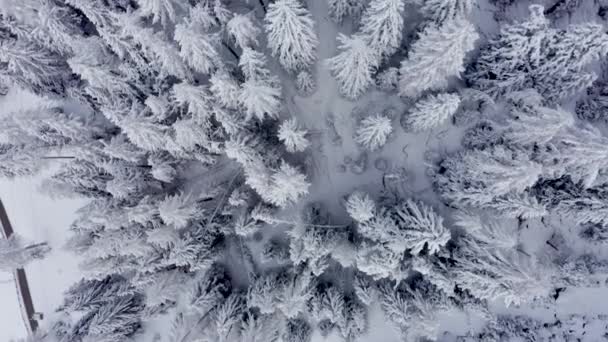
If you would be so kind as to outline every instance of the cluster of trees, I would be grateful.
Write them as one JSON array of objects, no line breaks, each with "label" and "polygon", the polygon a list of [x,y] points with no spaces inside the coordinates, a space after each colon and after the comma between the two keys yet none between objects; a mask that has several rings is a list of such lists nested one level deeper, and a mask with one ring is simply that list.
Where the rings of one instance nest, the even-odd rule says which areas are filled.
[{"label": "cluster of trees", "polygon": [[[513,340],[517,339],[533,341],[533,340],[552,341],[572,341],[588,339],[600,339],[605,337],[608,332],[605,325],[606,315],[586,315],[574,314],[563,318],[559,318],[555,317],[555,321],[545,322],[526,316],[522,316],[518,315],[514,316],[502,315],[497,317],[496,321],[492,322],[483,328],[482,332],[475,334],[468,334],[468,336],[458,336],[456,341],[463,342],[471,342],[492,340],[501,341]],[[603,325],[598,328],[597,325]]]},{"label": "cluster of trees", "polygon": [[416,98],[429,91],[445,91],[451,78],[459,78],[464,69],[463,63],[467,53],[473,49],[478,36],[475,26],[467,19],[474,5],[474,0],[425,1],[412,1],[419,4],[421,12],[426,19],[416,41],[412,45],[398,70],[390,65],[390,59],[402,46],[404,27],[404,13],[408,0],[371,0],[362,12],[359,8],[361,1],[343,0],[330,0],[330,7],[334,19],[340,21],[345,13],[353,14],[361,12],[359,28],[356,32],[349,36],[342,34],[338,35],[339,53],[326,62],[339,83],[342,95],[355,100],[374,83],[374,76],[379,71],[376,81],[382,88],[393,88],[398,86],[400,94],[405,97]]},{"label": "cluster of trees", "polygon": [[[308,342],[315,330],[354,342],[368,330],[367,309],[376,302],[405,341],[432,340],[439,336],[439,314],[453,309],[474,312],[494,322],[473,340],[508,335],[527,323],[495,316],[488,308],[491,301],[501,300],[506,305],[551,305],[565,288],[601,286],[608,272],[608,261],[570,250],[553,222],[556,216],[580,230],[580,239],[597,245],[608,241],[608,208],[605,189],[608,166],[608,140],[599,129],[580,120],[599,119],[591,113],[606,106],[601,82],[582,94],[596,79],[590,68],[608,48],[608,38],[597,24],[577,24],[560,30],[549,23],[550,12],[534,4],[527,20],[504,24],[499,35],[487,43],[469,64],[466,60],[480,37],[470,19],[475,0],[328,0],[331,18],[337,23],[352,20],[355,33],[338,35],[338,54],[326,61],[316,61],[320,37],[313,16],[302,1],[148,0],[25,0],[8,4],[0,19],[0,72],[2,84],[27,90],[44,99],[36,104],[5,116],[0,124],[0,175],[10,178],[35,175],[53,162],[57,169],[43,186],[53,196],[81,196],[89,199],[72,225],[67,247],[83,257],[83,279],[68,291],[52,325],[35,339],[46,342],[129,341],[150,322],[171,321],[171,328],[159,331],[161,341],[273,341]],[[315,65],[331,70],[344,97],[357,99],[376,82],[377,88],[413,103],[401,120],[403,127],[419,133],[450,121],[466,125],[462,151],[444,156],[428,170],[438,197],[419,199],[409,194],[352,191],[345,199],[342,213],[323,203],[304,203],[312,182],[300,164],[311,145],[311,133],[296,119],[299,113],[286,113],[288,92],[295,88],[303,96],[315,91]],[[363,117],[353,135],[356,143],[372,151],[381,148],[396,131],[387,114]],[[48,251],[44,244],[28,246],[15,238],[0,243],[1,268],[14,268]],[[532,251],[518,238],[526,223],[555,229],[554,240]],[[424,16],[406,54],[402,51],[406,7]],[[558,102],[578,93],[577,118]],[[455,84],[469,87],[455,92]]]},{"label": "cluster of trees", "polygon": [[[91,199],[72,226],[67,248],[83,256],[83,280],[66,293],[65,303],[59,309],[58,319],[40,339],[47,341],[126,341],[141,329],[143,322],[163,317],[175,317],[173,332],[166,331],[165,338],[172,341],[204,338],[224,339],[241,333],[245,339],[258,337],[258,332],[273,327],[282,334],[301,335],[307,326],[294,316],[284,323],[254,309],[241,285],[234,286],[224,262],[232,254],[247,260],[248,250],[241,241],[261,227],[262,220],[279,207],[286,206],[307,193],[309,182],[299,166],[285,156],[307,149],[306,130],[282,113],[282,82],[268,66],[268,58],[275,57],[288,72],[305,71],[314,63],[316,38],[309,12],[296,0],[257,3],[212,1],[165,1],[29,0],[7,4],[0,19],[2,83],[27,90],[44,99],[34,106],[7,115],[2,122],[2,173],[4,177],[32,176],[52,164],[58,169],[45,181],[44,190],[54,196],[79,196]],[[26,256],[39,258],[45,250],[7,239],[0,249],[7,268],[23,265]],[[272,53],[267,57],[261,42],[265,42]],[[285,120],[279,125],[276,120],[282,115]]]}]

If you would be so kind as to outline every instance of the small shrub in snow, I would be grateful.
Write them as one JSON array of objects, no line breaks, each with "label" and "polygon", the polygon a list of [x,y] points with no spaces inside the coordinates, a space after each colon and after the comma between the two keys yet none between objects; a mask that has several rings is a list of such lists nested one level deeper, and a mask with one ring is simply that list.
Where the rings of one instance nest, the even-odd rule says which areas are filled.
[{"label": "small shrub in snow", "polygon": [[308,147],[310,143],[306,137],[307,131],[299,128],[298,124],[295,118],[291,118],[283,122],[279,128],[278,136],[279,140],[283,142],[288,152],[299,152],[304,151]]},{"label": "small shrub in snow", "polygon": [[268,195],[268,201],[273,204],[278,206],[283,207],[291,203],[295,203],[299,198],[308,193],[308,189],[310,185],[306,180],[306,175],[302,174],[295,168],[283,161],[280,168],[271,175],[271,186]]},{"label": "small shrub in snow", "polygon": [[376,77],[376,83],[379,88],[386,91],[392,91],[396,89],[398,85],[399,81],[399,68],[391,67],[379,73]]},{"label": "small shrub in snow", "polygon": [[360,192],[353,192],[348,198],[346,205],[346,209],[348,213],[355,221],[360,222],[365,222],[373,218],[376,210],[374,201],[370,198],[368,194]]},{"label": "small shrub in snow", "polygon": [[296,87],[302,96],[306,96],[310,95],[314,93],[316,89],[316,84],[314,79],[310,72],[306,71],[302,71],[297,74],[296,80]]},{"label": "small shrub in snow", "polygon": [[361,122],[356,132],[355,138],[355,142],[363,146],[372,151],[373,151],[383,146],[386,142],[388,137],[392,132],[391,120],[388,118],[377,114],[377,115],[365,118]]},{"label": "small shrub in snow", "polygon": [[460,103],[460,97],[456,94],[451,94],[444,93],[436,95],[431,95],[417,102],[412,110],[406,116],[405,121],[405,125],[416,132],[432,129],[442,124],[448,119],[456,113]]}]

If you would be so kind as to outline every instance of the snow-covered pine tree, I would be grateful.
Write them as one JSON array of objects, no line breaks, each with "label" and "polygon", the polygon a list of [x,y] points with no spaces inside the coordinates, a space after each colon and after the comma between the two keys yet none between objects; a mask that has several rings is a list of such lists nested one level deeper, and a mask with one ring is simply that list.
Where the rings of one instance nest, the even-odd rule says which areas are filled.
[{"label": "snow-covered pine tree", "polygon": [[512,193],[496,198],[493,202],[488,204],[488,207],[497,211],[501,215],[513,218],[526,219],[542,217],[549,213],[546,205],[540,202],[537,198],[532,196],[528,193],[519,193],[521,194]]},{"label": "snow-covered pine tree", "polygon": [[435,185],[440,194],[452,204],[468,206],[484,206],[493,202],[494,198],[514,192],[522,192],[531,187],[537,182],[543,173],[543,168],[541,164],[532,160],[526,151],[517,150],[513,151],[501,146],[495,146],[482,150],[468,150],[449,156],[440,163],[440,170],[435,176]]},{"label": "snow-covered pine tree", "polygon": [[395,327],[399,333],[406,334],[410,326],[410,319],[409,304],[403,291],[397,291],[388,283],[383,283],[379,289],[380,305],[385,316]]},{"label": "snow-covered pine tree", "polygon": [[278,169],[273,171],[273,172],[270,176],[270,189],[267,189],[266,197],[268,202],[269,202],[280,207],[284,207],[290,204],[296,203],[298,199],[307,194],[310,184],[306,179],[306,175],[302,173],[297,169],[284,161],[282,161]]},{"label": "snow-covered pine tree", "polygon": [[534,256],[511,247],[511,244],[501,245],[502,240],[495,240],[497,234],[509,240],[513,240],[498,227],[487,226],[485,232],[491,235],[486,235],[480,240],[476,239],[476,230],[471,234],[458,239],[458,248],[453,257],[458,263],[452,270],[455,281],[459,287],[466,289],[477,298],[490,300],[501,299],[507,306],[530,302],[548,297],[553,287],[554,282],[553,275],[557,271]]},{"label": "snow-covered pine tree", "polygon": [[37,151],[23,144],[15,145],[2,143],[4,144],[0,144],[0,176],[6,178],[10,178],[33,175],[39,172],[43,165],[41,157]]},{"label": "snow-covered pine tree", "polygon": [[64,94],[68,81],[68,77],[71,73],[67,64],[59,55],[41,46],[36,45],[34,41],[28,41],[25,36],[17,40],[13,39],[2,39],[0,42],[0,60],[3,64],[1,71],[2,76],[21,87],[41,95],[52,94]]},{"label": "snow-covered pine tree", "polygon": [[176,23],[178,15],[185,10],[185,5],[181,2],[177,0],[137,0],[141,17],[152,17],[152,21],[154,24],[159,23],[163,26],[167,26]]},{"label": "snow-covered pine tree", "polygon": [[458,211],[454,216],[455,224],[463,229],[469,235],[463,240],[471,239],[475,241],[469,243],[475,247],[481,246],[485,248],[491,248],[503,251],[510,251],[519,247],[518,224],[516,220],[512,219],[495,219],[490,217],[477,215],[473,213],[464,211]]},{"label": "snow-covered pine tree", "polygon": [[451,234],[448,228],[443,225],[443,218],[436,213],[429,205],[409,199],[396,202],[386,203],[378,209],[369,196],[360,192],[356,192],[350,195],[346,203],[347,212],[357,223],[357,232],[364,238],[357,247],[357,269],[376,278],[390,277],[396,279],[400,279],[407,273],[402,270],[402,260],[406,251],[412,254],[420,254],[424,249],[429,254],[437,253],[451,238]]},{"label": "snow-covered pine tree", "polygon": [[318,275],[322,274],[329,266],[329,257],[332,256],[338,261],[341,254],[349,254],[348,232],[342,227],[331,227],[328,214],[319,204],[313,203],[305,207],[300,219],[302,222],[294,226],[289,233],[290,239],[290,257],[292,262],[297,265],[307,262],[313,274]]},{"label": "snow-covered pine tree", "polygon": [[580,127],[569,127],[555,136],[554,140],[557,148],[560,153],[559,161],[557,164],[558,171],[567,173],[571,177],[573,181],[582,183],[584,187],[591,187],[600,175],[607,167],[604,157],[608,151],[605,144],[608,140],[597,128],[589,125],[585,125]]},{"label": "snow-covered pine tree", "polygon": [[406,278],[409,272],[403,253],[397,253],[385,245],[374,242],[367,241],[363,241],[356,246],[356,261],[355,265],[357,269],[376,280],[386,278],[393,279],[400,281]]},{"label": "snow-covered pine tree", "polygon": [[185,62],[180,56],[180,52],[176,43],[169,39],[163,31],[155,32],[153,28],[147,27],[136,17],[132,17],[127,15],[121,17],[124,24],[122,27],[121,38],[127,40],[131,40],[135,43],[141,45],[141,51],[147,58],[160,64],[161,70],[169,75],[173,75],[181,79],[192,79]]},{"label": "snow-covered pine tree", "polygon": [[424,15],[438,24],[441,24],[447,21],[459,18],[466,18],[471,12],[473,8],[477,3],[477,0],[415,0],[422,6],[421,10]]},{"label": "snow-covered pine tree", "polygon": [[38,44],[50,50],[61,54],[70,53],[74,50],[73,42],[84,34],[84,30],[81,24],[83,19],[81,15],[71,7],[62,2],[60,3],[47,0],[36,0],[32,1],[27,0],[10,2],[7,7],[13,6],[12,10],[6,7],[3,11],[3,16],[0,20],[2,28],[1,30],[7,29],[13,35],[20,39],[25,37],[34,40]]},{"label": "snow-covered pine tree", "polygon": [[376,85],[381,89],[387,91],[392,91],[396,90],[399,82],[399,69],[395,67],[391,67],[387,69],[378,73],[376,77]]},{"label": "snow-covered pine tree", "polygon": [[312,329],[310,325],[307,321],[302,318],[293,318],[287,320],[285,331],[283,335],[282,340],[286,342],[310,342],[312,335]]},{"label": "snow-covered pine tree", "polygon": [[515,144],[525,145],[528,144],[546,144],[556,136],[561,131],[574,124],[574,117],[566,111],[560,108],[553,109],[543,105],[542,97],[535,91],[530,90],[528,91],[517,92],[507,95],[511,104],[507,123],[508,127],[504,133],[505,138]]},{"label": "snow-covered pine tree", "polygon": [[305,69],[311,65],[316,60],[316,48],[318,44],[318,39],[314,27],[314,22],[308,10],[297,0],[278,0],[268,5],[268,11],[265,17],[265,26],[268,37],[268,45],[272,52],[273,56],[277,57],[282,66],[290,71]]},{"label": "snow-covered pine tree", "polygon": [[367,193],[359,192],[359,191],[353,193],[349,196],[345,205],[347,213],[357,222],[363,223],[370,220],[375,217],[376,211],[376,205]]},{"label": "snow-covered pine tree", "polygon": [[358,18],[363,11],[368,0],[328,0],[329,11],[331,16],[334,21],[338,23],[342,22],[346,18]]},{"label": "snow-covered pine tree", "polygon": [[226,25],[226,27],[231,38],[237,46],[243,49],[247,47],[251,47],[257,45],[258,35],[260,34],[261,30],[256,24],[251,15],[235,14],[231,18]]},{"label": "snow-covered pine tree", "polygon": [[378,55],[376,51],[368,45],[363,36],[359,35],[347,36],[339,33],[338,38],[340,52],[335,56],[327,60],[328,67],[340,85],[340,92],[348,98],[354,100],[364,92],[373,82],[372,76],[377,68],[378,60]]},{"label": "snow-covered pine tree", "polygon": [[246,109],[246,118],[249,119],[254,117],[261,120],[267,115],[274,119],[278,115],[281,103],[281,86],[278,78],[272,76],[266,67],[267,61],[263,54],[247,47],[243,52],[239,61],[239,66],[247,80],[242,84],[240,93],[238,96],[238,101]]},{"label": "snow-covered pine tree", "polygon": [[399,226],[401,231],[396,239],[400,240],[399,244],[403,243],[408,250],[409,248],[412,254],[419,254],[425,247],[429,254],[435,253],[450,240],[451,236],[450,230],[443,225],[443,218],[436,213],[432,208],[421,202],[417,202],[408,200],[393,209],[395,223]]},{"label": "snow-covered pine tree", "polygon": [[406,289],[411,297],[409,300],[411,311],[411,319],[418,323],[413,325],[408,332],[408,336],[432,339],[437,337],[440,328],[438,320],[440,313],[448,311],[450,305],[445,294],[426,281],[419,280],[414,283],[415,289]]},{"label": "snow-covered pine tree", "polygon": [[413,45],[408,54],[408,58],[402,61],[400,72],[400,95],[415,98],[425,91],[443,89],[447,87],[449,78],[459,77],[464,70],[464,60],[468,52],[472,50],[479,36],[473,24],[466,20],[461,18],[448,21],[440,26],[430,25],[420,34],[418,39]]},{"label": "snow-covered pine tree", "polygon": [[224,72],[217,72],[212,75],[210,79],[210,85],[209,89],[212,93],[216,101],[225,108],[233,110],[239,108],[239,95],[241,90],[237,81],[232,75]]},{"label": "snow-covered pine tree", "polygon": [[264,244],[262,253],[261,254],[261,258],[263,262],[274,262],[283,263],[289,261],[289,249],[287,245],[283,242],[275,239],[272,239]]},{"label": "snow-covered pine tree", "polygon": [[143,309],[142,296],[138,293],[121,277],[109,277],[101,280],[83,280],[71,288],[67,293],[67,298],[60,309],[67,314],[77,317],[72,323],[70,318],[67,322],[69,328],[60,339],[67,341],[103,340],[126,341],[141,327],[141,313]]},{"label": "snow-covered pine tree", "polygon": [[306,71],[300,71],[296,77],[296,86],[300,93],[304,96],[308,96],[312,94],[316,89],[316,84],[314,79],[310,72]]},{"label": "snow-covered pine tree", "polygon": [[283,142],[288,152],[300,152],[305,150],[310,144],[310,143],[306,137],[307,131],[300,128],[295,118],[292,118],[285,121],[281,124],[279,128],[278,135],[279,140]]},{"label": "snow-covered pine tree", "polygon": [[362,16],[361,21],[360,34],[365,37],[366,41],[380,56],[389,57],[397,50],[401,43],[403,31],[403,14],[405,7],[405,0],[371,0]]},{"label": "snow-covered pine tree", "polygon": [[361,121],[355,135],[355,142],[372,151],[376,150],[384,145],[390,135],[393,131],[391,120],[388,118],[377,113],[376,115],[365,118]]},{"label": "snow-covered pine tree", "polygon": [[209,32],[205,32],[205,27],[191,19],[175,26],[175,40],[180,44],[180,55],[187,64],[197,71],[205,74],[209,74],[213,71],[222,67],[222,57],[218,48],[220,44],[220,38],[217,34],[213,34]]},{"label": "snow-covered pine tree", "polygon": [[568,95],[587,88],[596,78],[595,74],[586,71],[586,66],[608,50],[608,40],[603,33],[600,26],[590,23],[569,26],[565,29],[559,30],[550,27],[542,6],[533,4],[530,8],[530,18],[526,21],[503,26],[499,36],[490,43],[466,74],[466,78],[475,88],[485,91],[494,96],[498,96],[532,87],[548,100],[559,100]]},{"label": "snow-covered pine tree", "polygon": [[605,203],[604,197],[601,190],[591,188],[578,193],[566,195],[561,198],[553,199],[553,201],[558,202],[550,207],[555,210],[555,212],[570,218],[580,224],[606,224],[608,221],[608,207]]},{"label": "snow-covered pine tree", "polygon": [[196,218],[196,216],[200,214],[201,208],[199,208],[195,199],[189,194],[178,194],[180,195],[168,196],[158,204],[158,209],[159,215],[166,225],[171,225],[176,229],[185,228],[191,220]]},{"label": "snow-covered pine tree", "polygon": [[249,308],[256,308],[263,314],[269,314],[274,313],[277,309],[278,297],[278,293],[282,290],[281,287],[284,286],[284,278],[280,274],[269,272],[268,273],[254,277],[251,282],[247,294],[247,304]]},{"label": "snow-covered pine tree", "polygon": [[455,114],[460,104],[460,98],[457,94],[441,93],[436,95],[430,95],[418,101],[410,112],[411,113],[406,114],[405,121],[406,127],[410,128],[416,132],[418,132],[434,128],[442,124]]},{"label": "snow-covered pine tree", "polygon": [[298,270],[295,268],[284,276],[284,285],[279,288],[279,292],[277,294],[277,304],[276,308],[282,312],[287,318],[295,318],[307,311],[308,302],[312,297],[315,284],[315,280],[312,274],[305,270],[299,273],[294,273]]}]

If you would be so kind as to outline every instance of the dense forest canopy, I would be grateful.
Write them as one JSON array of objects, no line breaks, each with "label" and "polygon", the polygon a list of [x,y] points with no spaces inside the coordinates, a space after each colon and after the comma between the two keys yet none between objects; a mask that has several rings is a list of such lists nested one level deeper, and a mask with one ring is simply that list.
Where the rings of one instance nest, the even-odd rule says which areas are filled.
[{"label": "dense forest canopy", "polygon": [[[572,341],[585,334],[585,325],[607,325],[605,316],[570,314],[548,321],[524,314],[527,309],[557,310],[560,295],[607,286],[608,196],[608,102],[606,98],[608,38],[604,21],[608,4],[601,0],[514,1],[510,0],[5,0],[0,3],[0,83],[5,99],[25,91],[38,99],[16,111],[3,111],[0,123],[0,175],[10,179],[33,176],[52,166],[55,171],[40,189],[50,196],[87,198],[66,236],[66,248],[84,258],[78,271],[83,278],[66,292],[63,303],[30,342],[119,342],[128,341],[183,342],[223,341],[306,342],[323,337],[358,342],[373,333],[370,316],[380,314],[403,341]],[[15,239],[0,241],[0,269],[18,268],[49,253],[48,245]],[[474,316],[484,324],[465,333],[447,330],[441,320],[458,315]],[[517,316],[495,310],[496,305],[523,309]]]}]

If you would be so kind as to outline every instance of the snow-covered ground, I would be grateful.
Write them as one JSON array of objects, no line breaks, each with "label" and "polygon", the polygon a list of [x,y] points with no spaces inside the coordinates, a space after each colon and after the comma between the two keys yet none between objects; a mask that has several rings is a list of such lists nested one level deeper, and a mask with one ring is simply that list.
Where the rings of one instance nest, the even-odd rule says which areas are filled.
[{"label": "snow-covered ground", "polygon": [[11,273],[0,273],[0,302],[2,306],[2,310],[0,310],[0,321],[3,328],[0,331],[0,340],[7,341],[14,338],[25,337],[27,332],[22,318],[20,312],[19,303],[13,277]]}]

